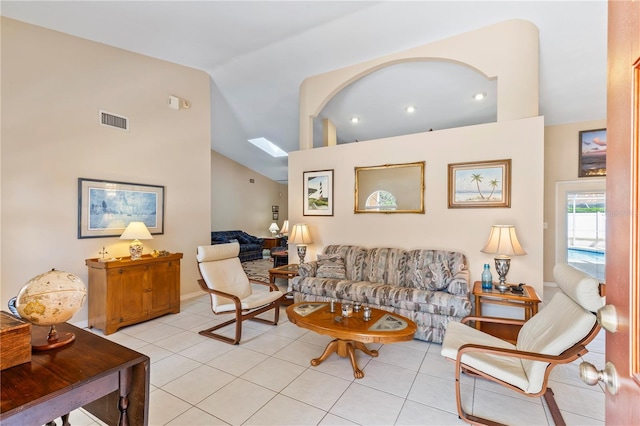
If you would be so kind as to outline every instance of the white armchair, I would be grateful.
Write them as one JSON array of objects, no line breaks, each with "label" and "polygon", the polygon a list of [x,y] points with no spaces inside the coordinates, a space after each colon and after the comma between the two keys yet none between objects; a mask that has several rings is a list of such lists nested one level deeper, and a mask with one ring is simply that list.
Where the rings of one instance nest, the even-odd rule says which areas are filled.
[{"label": "white armchair", "polygon": [[[593,340],[600,330],[595,312],[604,305],[599,281],[567,265],[559,264],[554,269],[554,279],[562,291],[557,293],[548,305],[528,321],[486,317],[465,317],[461,323],[450,322],[446,331],[441,352],[444,357],[455,361],[456,393],[458,413],[463,420],[472,424],[495,424],[497,422],[466,413],[462,406],[460,375],[463,372],[493,381],[524,395],[533,397],[544,396],[556,424],[565,424],[548,384],[549,374],[555,365],[572,362],[588,352],[586,345]],[[522,325],[515,345],[466,325],[470,321],[484,321],[498,323]]]},{"label": "white armchair", "polygon": [[[210,295],[212,311],[215,315],[224,314],[234,314],[234,318],[221,324],[199,332],[199,334],[231,344],[237,344],[241,341],[242,321],[249,319],[273,325],[277,325],[279,317],[279,301],[283,293],[273,284],[267,284],[255,281],[253,283],[270,287],[269,291],[259,292],[253,292],[252,283],[245,274],[238,256],[239,250],[239,243],[230,243],[205,246],[199,246],[197,250],[197,259],[201,278],[198,282],[201,288]],[[235,337],[231,338],[214,332],[214,331],[236,322]],[[274,309],[274,320],[270,321],[256,316],[268,311]]]}]

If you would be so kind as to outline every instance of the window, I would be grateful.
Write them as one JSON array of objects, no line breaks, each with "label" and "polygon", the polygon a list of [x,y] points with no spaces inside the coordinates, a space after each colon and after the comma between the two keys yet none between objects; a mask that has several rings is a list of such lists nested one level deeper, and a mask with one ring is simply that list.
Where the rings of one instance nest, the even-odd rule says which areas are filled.
[{"label": "window", "polygon": [[366,210],[382,211],[387,210],[396,210],[397,206],[396,199],[392,193],[385,191],[379,190],[374,192],[367,198],[366,203]]}]

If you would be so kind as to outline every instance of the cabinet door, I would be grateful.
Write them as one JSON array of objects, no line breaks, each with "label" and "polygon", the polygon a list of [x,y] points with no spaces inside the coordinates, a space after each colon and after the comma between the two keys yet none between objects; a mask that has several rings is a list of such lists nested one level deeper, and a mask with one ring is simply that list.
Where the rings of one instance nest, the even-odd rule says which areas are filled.
[{"label": "cabinet door", "polygon": [[144,314],[145,308],[144,303],[145,297],[145,293],[148,287],[147,280],[146,266],[143,265],[139,266],[129,266],[125,268],[120,268],[109,271],[108,306],[109,311],[108,316],[110,322],[121,323],[126,322],[140,317]]},{"label": "cabinet door", "polygon": [[168,262],[158,263],[150,265],[148,273],[151,292],[149,294],[151,299],[150,308],[150,313],[154,313],[164,311],[179,312],[179,287],[180,265],[179,261],[170,261]]}]

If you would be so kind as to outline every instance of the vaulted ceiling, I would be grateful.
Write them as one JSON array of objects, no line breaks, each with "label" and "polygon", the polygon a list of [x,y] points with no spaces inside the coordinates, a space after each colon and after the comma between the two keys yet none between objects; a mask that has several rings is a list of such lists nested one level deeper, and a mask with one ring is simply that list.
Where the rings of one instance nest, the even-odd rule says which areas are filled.
[{"label": "vaulted ceiling", "polygon": [[[606,118],[606,43],[607,5],[605,1],[284,1],[2,1],[0,12],[8,17],[205,71],[211,76],[213,110],[226,112],[227,120],[219,120],[212,114],[212,149],[274,180],[287,182],[287,158],[272,158],[247,142],[249,138],[265,137],[289,152],[298,149],[298,89],[305,78],[514,18],[529,20],[540,29],[540,113],[550,125]],[[335,122],[340,143],[495,121],[495,82],[464,66],[438,61],[425,61],[388,67],[355,82],[341,92],[326,106],[318,120],[328,118]],[[471,100],[476,91],[489,95],[481,102]],[[415,112],[407,114],[405,107],[416,106]],[[356,125],[349,120],[355,115],[361,120]]]}]

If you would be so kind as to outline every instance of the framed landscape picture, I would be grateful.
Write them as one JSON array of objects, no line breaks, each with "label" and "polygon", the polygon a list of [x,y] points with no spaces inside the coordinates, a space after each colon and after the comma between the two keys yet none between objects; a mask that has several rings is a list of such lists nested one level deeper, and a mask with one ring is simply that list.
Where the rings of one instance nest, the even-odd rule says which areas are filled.
[{"label": "framed landscape picture", "polygon": [[151,234],[164,234],[164,186],[150,185],[78,178],[78,238],[119,237],[130,222],[144,222]]},{"label": "framed landscape picture", "polygon": [[606,129],[597,129],[593,130],[579,131],[579,166],[578,177],[597,177],[606,176],[606,160],[607,142]]},{"label": "framed landscape picture", "polygon": [[455,208],[510,207],[511,196],[511,159],[490,161],[448,164],[448,208]]},{"label": "framed landscape picture", "polygon": [[321,171],[315,171],[303,172],[303,216],[333,216],[333,170],[323,170]]}]

